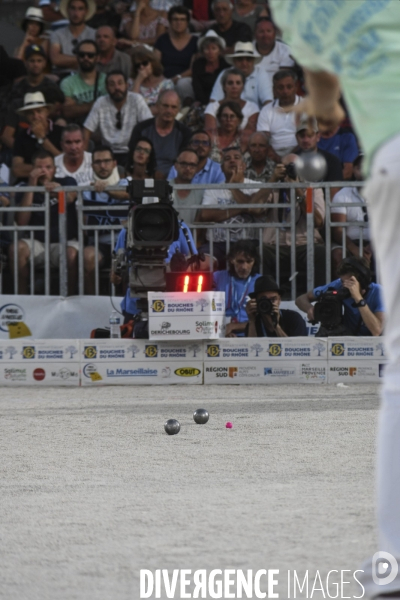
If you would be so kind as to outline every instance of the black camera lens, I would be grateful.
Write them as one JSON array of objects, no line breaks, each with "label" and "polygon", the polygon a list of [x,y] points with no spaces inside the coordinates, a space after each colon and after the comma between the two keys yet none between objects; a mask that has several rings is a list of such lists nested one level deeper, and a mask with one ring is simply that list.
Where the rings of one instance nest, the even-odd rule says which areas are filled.
[{"label": "black camera lens", "polygon": [[267,298],[266,297],[262,297],[258,299],[257,300],[257,310],[259,314],[264,315],[271,315],[273,312],[273,305],[271,301]]},{"label": "black camera lens", "polygon": [[294,179],[294,181],[297,177],[297,175],[295,163],[292,162],[287,165],[286,166],[286,174],[290,179]]}]

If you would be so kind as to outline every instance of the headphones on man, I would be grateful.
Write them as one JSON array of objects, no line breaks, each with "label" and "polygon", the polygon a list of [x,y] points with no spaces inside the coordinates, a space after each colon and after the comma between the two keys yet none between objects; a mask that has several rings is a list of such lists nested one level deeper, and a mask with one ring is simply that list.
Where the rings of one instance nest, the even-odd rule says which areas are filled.
[{"label": "headphones on man", "polygon": [[360,284],[361,288],[367,290],[372,280],[371,273],[370,269],[363,266],[360,262],[356,257],[348,257],[343,260],[342,266],[349,266],[352,271],[356,271],[358,280]]}]

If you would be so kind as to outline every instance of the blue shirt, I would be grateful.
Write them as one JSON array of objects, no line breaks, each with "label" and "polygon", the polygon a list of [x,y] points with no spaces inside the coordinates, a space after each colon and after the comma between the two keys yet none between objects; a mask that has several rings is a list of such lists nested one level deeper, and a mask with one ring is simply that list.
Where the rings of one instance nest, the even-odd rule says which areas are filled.
[{"label": "blue shirt", "polygon": [[[344,324],[350,332],[355,332],[362,318],[359,309],[351,305],[355,302],[351,297],[342,301],[344,306],[344,315],[343,320]],[[384,312],[384,309],[382,297],[382,289],[381,285],[375,283],[371,283],[367,293],[364,297],[365,300],[372,313],[380,312]],[[313,291],[314,296],[318,299],[321,294],[330,288],[339,289],[343,287],[340,279],[338,279],[324,286],[316,287]],[[367,327],[363,323],[356,335],[363,336],[371,336],[371,333]]]},{"label": "blue shirt", "polygon": [[337,157],[342,163],[352,163],[359,154],[359,151],[356,139],[353,133],[349,132],[342,132],[338,131],[335,135],[329,138],[325,138],[321,137],[317,145],[321,149],[330,153]]},{"label": "blue shirt", "polygon": [[[179,239],[171,244],[168,250],[168,255],[166,259],[166,263],[169,263],[176,250],[182,253],[186,256],[191,253],[196,254],[198,253],[196,247],[191,231],[187,225],[182,221],[180,224]],[[120,305],[123,312],[131,314],[136,314],[139,312],[137,308],[137,298],[132,298],[130,295],[130,290],[128,286],[126,294]],[[116,252],[120,249],[126,247],[126,235],[127,231],[124,227],[119,234],[114,250]],[[182,227],[186,230],[189,240],[191,248],[190,249],[184,233]]]},{"label": "blue shirt", "polygon": [[[220,164],[208,158],[206,163],[203,169],[201,170],[193,177],[192,184],[209,183],[221,183],[225,182],[225,176],[222,171]],[[177,177],[177,171],[173,165],[170,170],[167,178],[169,181]]]},{"label": "blue shirt", "polygon": [[257,278],[260,277],[260,274],[254,274],[247,280],[238,278],[230,275],[226,270],[223,271],[217,271],[213,273],[213,281],[216,291],[225,291],[226,316],[233,317],[239,322],[244,322],[248,321],[248,317],[245,308],[248,298],[249,293],[254,292],[254,285]]}]

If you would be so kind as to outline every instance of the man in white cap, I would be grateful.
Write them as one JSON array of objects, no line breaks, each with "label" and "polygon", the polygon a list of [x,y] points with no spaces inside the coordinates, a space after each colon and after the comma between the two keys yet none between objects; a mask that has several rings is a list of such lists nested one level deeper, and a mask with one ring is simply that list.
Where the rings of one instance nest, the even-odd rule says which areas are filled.
[{"label": "man in white cap", "polygon": [[49,152],[52,156],[56,156],[61,153],[61,136],[63,129],[62,127],[54,124],[49,118],[49,106],[46,101],[42,92],[27,93],[24,98],[24,104],[22,108],[18,109],[18,113],[23,113],[29,125],[28,129],[23,129],[19,131],[16,137],[13,152],[12,167],[12,171],[15,177],[19,180],[26,180],[29,176],[32,170],[31,157],[38,150],[43,149]]},{"label": "man in white cap", "polygon": [[95,30],[87,26],[85,22],[92,17],[96,9],[94,0],[61,0],[60,7],[61,14],[69,19],[69,25],[53,32],[51,36],[50,53],[50,59],[54,67],[63,70],[78,70],[78,65],[77,58],[74,52],[79,42],[85,39],[95,40]]},{"label": "man in white cap", "polygon": [[[242,72],[246,79],[241,99],[253,102],[259,106],[260,108],[273,100],[273,94],[270,80],[260,68],[258,65],[262,58],[254,48],[252,42],[237,42],[234,49],[234,53],[225,55],[226,61]],[[224,98],[224,94],[221,81],[224,71],[222,71],[215,83],[211,95],[211,101],[219,101]]]}]

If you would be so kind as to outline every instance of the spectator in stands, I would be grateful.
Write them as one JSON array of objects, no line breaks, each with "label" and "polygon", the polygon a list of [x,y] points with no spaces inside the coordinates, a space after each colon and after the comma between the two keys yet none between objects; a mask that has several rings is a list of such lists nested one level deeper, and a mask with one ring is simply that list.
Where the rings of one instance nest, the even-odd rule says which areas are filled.
[{"label": "spectator in stands", "polygon": [[266,18],[268,17],[267,11],[264,6],[256,3],[256,0],[236,0],[234,9],[232,15],[234,21],[248,25],[253,34],[257,20],[262,17]]},{"label": "spectator in stands", "polygon": [[97,70],[101,73],[107,74],[114,70],[122,71],[124,74],[127,81],[131,77],[132,64],[130,56],[124,52],[119,51],[116,47],[117,40],[113,27],[106,25],[97,28],[95,37],[98,48],[98,55]]},{"label": "spectator in stands", "polygon": [[60,4],[61,0],[39,0],[38,5],[42,10],[44,19],[46,23],[50,25],[50,29],[54,31],[55,30],[62,27],[68,25],[68,19],[64,18],[60,11]]},{"label": "spectator in stands", "polygon": [[61,71],[75,70],[79,67],[75,51],[79,42],[83,40],[95,40],[95,30],[84,23],[91,18],[95,12],[96,8],[94,0],[61,0],[59,11],[62,15],[69,20],[69,25],[65,27],[58,29],[52,33],[50,47],[50,58],[52,65]]},{"label": "spectator in stands", "polygon": [[138,139],[130,159],[127,164],[126,170],[127,174],[126,178],[121,179],[118,185],[125,189],[118,191],[113,191],[109,194],[114,198],[122,200],[129,200],[130,196],[126,189],[126,187],[131,180],[143,180],[147,178],[154,179],[166,179],[161,173],[156,170],[156,156],[152,142],[147,138],[143,136]]},{"label": "spectator in stands", "polygon": [[[9,148],[13,148],[14,145],[16,132],[19,127],[28,127],[28,123],[24,117],[25,112],[19,113],[16,111],[23,106],[25,94],[37,92],[41,92],[49,106],[50,116],[56,120],[59,116],[65,97],[57,84],[48,76],[45,73],[47,59],[42,47],[35,44],[28,46],[25,50],[25,66],[27,75],[19,79],[14,84],[11,91],[11,101],[9,106],[0,140],[4,144]],[[61,124],[59,120],[57,124]]]},{"label": "spectator in stands", "polygon": [[[172,196],[174,208],[179,212],[179,217],[185,221],[190,226],[195,222],[198,209],[191,207],[194,205],[201,205],[203,197],[203,190],[190,190],[182,189],[178,190],[174,189]],[[171,180],[171,184],[189,184],[193,183],[193,178],[198,167],[199,159],[197,154],[194,150],[186,149],[179,153],[175,161],[175,167],[177,174],[175,178]]]},{"label": "spectator in stands", "polygon": [[22,129],[17,133],[13,150],[12,169],[13,175],[20,181],[28,178],[32,170],[32,156],[38,149],[43,149],[49,152],[52,156],[56,156],[61,153],[61,136],[63,128],[53,123],[49,118],[49,106],[41,92],[27,93],[24,98],[24,104],[22,108],[18,109],[18,113],[23,113],[29,125],[28,129]]},{"label": "spectator in stands", "polygon": [[[60,186],[76,186],[76,180],[70,177],[59,178],[55,177],[55,167],[53,155],[46,150],[41,149],[31,154],[32,168],[26,185],[33,186],[45,186],[46,191],[50,192],[50,229],[47,233],[50,237],[50,265],[58,269],[60,252],[59,235],[58,195],[57,190]],[[28,294],[29,264],[30,260],[34,260],[35,266],[44,265],[46,232],[35,230],[32,243],[29,231],[24,232],[26,238],[19,240],[17,249],[12,243],[9,252],[9,258],[11,265],[14,260],[14,251],[17,251],[18,273],[18,294]],[[68,278],[68,294],[73,295],[76,290],[78,243],[77,217],[75,205],[76,193],[66,193],[67,209],[67,256]],[[30,211],[31,207],[43,206],[45,202],[45,194],[41,192],[21,192],[16,195],[16,206],[26,207],[26,211],[16,213],[15,219],[19,226],[43,227],[45,223],[45,214],[41,211]]]},{"label": "spectator in stands", "polygon": [[244,176],[252,180],[265,183],[270,181],[275,169],[275,164],[272,160],[268,158],[268,148],[269,146],[266,134],[262,132],[256,132],[250,137],[248,149],[249,157],[247,161],[247,167]]},{"label": "spectator in stands", "polygon": [[47,36],[43,35],[44,29],[44,21],[42,9],[34,7],[29,7],[26,12],[22,25],[25,35],[23,42],[15,51],[15,57],[21,60],[26,59],[25,54],[26,50],[29,46],[36,45],[43,48],[44,56],[47,57],[49,46],[49,41]]},{"label": "spectator in stands", "polygon": [[290,54],[290,48],[283,42],[276,39],[276,27],[270,18],[266,17],[261,17],[257,22],[255,28],[255,39],[254,44],[255,50],[263,57],[259,65],[261,71],[266,71],[270,79],[272,86],[272,80],[274,73],[281,69],[290,69],[296,64]]},{"label": "spectator in stands", "polygon": [[[339,223],[351,222],[354,223],[358,222],[364,225],[368,222],[368,215],[366,203],[360,192],[362,188],[350,187],[344,187],[333,197],[331,211],[331,221]],[[343,258],[343,227],[340,226],[332,228],[332,265],[335,277],[338,272],[338,268]],[[350,256],[360,256],[360,250],[361,228],[355,225],[346,228],[345,243],[346,253]],[[362,227],[362,234],[361,253],[368,264],[370,269],[373,264],[373,258],[370,229],[368,225]],[[362,162],[363,158],[360,154],[353,164],[353,178],[357,181],[363,181],[362,170]],[[362,206],[333,206],[338,203],[355,203],[360,202]]]},{"label": "spectator in stands", "polygon": [[[209,158],[211,151],[211,142],[210,135],[204,130],[200,130],[191,135],[188,148],[195,151],[199,160],[196,172],[192,180],[192,184],[209,183],[214,183],[216,184],[225,182],[225,177],[222,172],[220,164],[214,161]],[[177,171],[173,165],[168,175],[167,179],[170,180],[177,176]]]},{"label": "spectator in stands", "polygon": [[[106,146],[101,146],[94,149],[92,166],[95,192],[83,192],[83,202],[85,206],[91,206],[92,210],[85,212],[88,225],[99,226],[104,226],[105,230],[99,230],[98,235],[99,246],[98,251],[98,262],[96,266],[96,255],[94,231],[89,234],[88,244],[84,249],[85,289],[85,294],[95,294],[95,268],[103,267],[110,268],[111,258],[116,232],[114,232],[114,237],[108,227],[120,224],[120,218],[108,215],[106,211],[95,210],[99,206],[110,205],[110,208],[117,203],[109,193],[104,190],[109,186],[114,186],[119,183],[120,178],[115,157],[111,148]],[[121,217],[126,217],[126,213],[121,211]]]},{"label": "spectator in stands", "polygon": [[339,279],[325,285],[317,287],[300,296],[296,300],[296,306],[306,313],[309,321],[314,321],[314,307],[312,303],[318,299],[329,288],[336,290],[345,288],[349,290],[351,296],[341,301],[344,308],[343,323],[347,331],[341,335],[364,336],[382,336],[384,320],[384,308],[382,298],[382,286],[371,282],[371,274],[367,260],[362,257],[352,256],[343,260],[340,264],[338,270]]},{"label": "spectator in stands", "polygon": [[215,290],[225,292],[226,321],[226,328],[225,333],[226,337],[236,337],[244,334],[248,319],[245,307],[249,298],[249,294],[254,291],[255,282],[261,275],[258,273],[260,260],[256,246],[251,241],[241,240],[231,246],[227,259],[227,270],[215,271],[213,274],[213,282]]},{"label": "spectator in stands", "polygon": [[139,0],[136,5],[136,8],[130,21],[125,24],[125,30],[129,38],[136,43],[145,44],[149,46],[153,46],[158,38],[165,33],[168,27],[168,22],[166,18],[166,12],[153,9],[150,0]]},{"label": "spectator in stands", "polygon": [[0,88],[11,83],[20,77],[26,75],[25,67],[23,61],[15,58],[10,58],[8,54],[2,45],[0,45],[0,63],[1,67],[0,72]]},{"label": "spectator in stands", "polygon": [[281,158],[294,150],[297,144],[296,135],[296,131],[295,116],[294,112],[287,112],[289,108],[300,103],[300,98],[296,94],[296,87],[297,77],[292,71],[286,70],[280,70],[273,75],[273,85],[275,100],[270,104],[264,107],[261,111],[258,119],[257,130],[265,132],[269,140],[269,157],[277,163],[281,162]]},{"label": "spectator in stands", "polygon": [[76,181],[78,185],[89,185],[93,180],[92,159],[92,155],[84,150],[83,132],[80,126],[76,124],[69,124],[64,129],[61,136],[61,148],[63,153],[55,157],[56,177],[73,177]]},{"label": "spectator in stands", "polygon": [[174,85],[172,81],[163,77],[163,68],[160,62],[154,53],[140,47],[132,53],[132,63],[133,67],[132,72],[134,80],[132,91],[142,95],[154,116],[157,111],[157,102],[160,92],[170,89],[174,90]]},{"label": "spectator in stands", "polygon": [[[317,147],[321,136],[320,135],[317,122],[315,118],[309,119],[305,116],[302,116],[296,128],[296,139],[298,143],[298,149],[296,150],[296,154],[307,153],[318,153],[325,157],[327,167],[327,171],[322,180],[327,182],[342,181],[342,168],[340,160],[333,154]],[[338,189],[334,187],[331,193],[331,199]]]},{"label": "spectator in stands", "polygon": [[251,135],[256,129],[259,112],[258,104],[241,98],[245,83],[245,76],[239,69],[231,68],[224,71],[221,80],[224,96],[222,100],[208,103],[204,113],[204,128],[214,137],[217,132],[217,122],[216,115],[219,108],[223,102],[228,101],[234,102],[238,104],[243,114],[243,118],[240,125],[242,142],[246,143]]},{"label": "spectator in stands", "polygon": [[222,162],[222,152],[229,147],[240,147],[241,151],[245,152],[247,148],[247,139],[242,140],[240,127],[243,119],[243,114],[238,103],[229,101],[224,101],[219,107],[217,113],[217,132],[213,139],[211,158],[218,162]]},{"label": "spectator in stands", "polygon": [[[273,96],[272,87],[269,79],[265,77],[265,73],[259,69],[258,63],[262,60],[255,50],[251,42],[237,42],[235,46],[234,54],[227,54],[225,57],[227,62],[234,65],[234,67],[242,72],[245,78],[245,83],[241,95],[242,99],[254,103],[260,108],[273,100]],[[224,92],[222,79],[227,71],[223,71],[219,76],[211,93],[211,97],[213,101],[222,100]]]},{"label": "spectator in stands", "polygon": [[183,102],[187,97],[194,98],[194,94],[191,79],[191,65],[192,59],[197,51],[197,37],[190,34],[188,28],[190,17],[189,10],[182,6],[174,6],[168,11],[169,30],[158,38],[154,46],[156,55],[161,62],[164,68],[164,74],[168,79],[172,79],[176,90]]},{"label": "spectator in stands", "polygon": [[[235,208],[235,204],[262,204],[265,196],[265,190],[260,190],[256,187],[252,189],[231,189],[210,189],[205,191],[202,204],[205,208],[199,212],[198,221],[232,224],[229,230],[231,243],[243,239],[258,239],[258,230],[250,228],[243,228],[243,224],[251,222],[264,212],[264,206],[260,209],[251,209]],[[223,151],[222,170],[228,183],[245,183],[250,184],[255,182],[244,177],[245,165],[240,148],[231,147]],[[214,256],[218,261],[221,269],[223,268],[226,252],[227,228],[215,228],[213,232],[213,250]],[[210,250],[209,241],[199,249],[208,255]],[[221,210],[217,208],[206,208],[208,205],[226,205],[226,210]],[[206,235],[207,240],[210,240],[210,229]]]},{"label": "spectator in stands", "polygon": [[181,149],[186,147],[190,138],[190,130],[185,126],[175,119],[180,109],[180,102],[179,97],[175,91],[167,90],[160,93],[157,103],[157,116],[140,123],[134,128],[129,144],[130,153],[135,148],[137,141],[140,137],[144,136],[151,140],[156,154],[157,164],[157,169],[166,177],[177,155]]},{"label": "spectator in stands", "polygon": [[119,165],[125,166],[128,158],[128,145],[133,129],[137,123],[144,121],[152,116],[150,111],[144,99],[138,94],[128,91],[128,84],[123,72],[114,71],[107,74],[106,79],[106,87],[108,95],[98,98],[92,108],[84,124],[84,141],[87,149],[91,135],[99,128],[103,144],[110,146]]},{"label": "spectator in stands", "polygon": [[215,31],[209,30],[205,35],[198,40],[198,49],[200,56],[193,61],[192,68],[192,84],[195,96],[195,100],[202,105],[208,104],[213,87],[218,76],[223,70],[230,67],[222,55],[226,45],[225,41],[222,37],[218,36]]},{"label": "spectator in stands", "polygon": [[[246,337],[294,337],[307,335],[307,328],[304,320],[298,312],[291,310],[280,309],[282,293],[277,283],[269,276],[263,276],[258,278],[255,284],[254,292],[250,293],[250,300],[246,305],[246,310],[249,322],[245,332]],[[271,305],[271,309],[265,312],[261,303],[267,299]]]},{"label": "spectator in stands", "polygon": [[65,102],[63,108],[63,114],[68,121],[82,124],[92,108],[94,103],[98,97],[105,95],[107,92],[105,82],[107,76],[103,73],[99,73],[96,68],[98,57],[98,48],[96,42],[91,40],[83,40],[77,46],[77,50],[78,72],[63,79],[60,86],[65,95]]},{"label": "spectator in stands", "polygon": [[225,53],[227,54],[232,53],[235,42],[250,42],[252,39],[252,32],[250,28],[247,24],[236,21],[233,20],[233,6],[230,0],[214,0],[212,6],[216,23],[212,28],[218,35],[224,39],[226,44]]},{"label": "spectator in stands", "polygon": [[353,172],[353,162],[357,157],[359,153],[358,145],[355,135],[351,132],[338,126],[328,129],[325,125],[318,141],[318,149],[331,153],[341,161],[343,169],[343,179],[347,180],[351,179]]},{"label": "spectator in stands", "polygon": [[[87,21],[87,25],[92,28],[96,30],[104,26],[107,26],[111,28],[114,34],[116,34],[119,28],[121,20],[121,16],[116,12],[115,7],[111,4],[110,0],[95,0],[96,6],[96,11],[92,17]],[[120,64],[115,66],[114,68],[121,68]]]},{"label": "spectator in stands", "polygon": [[[267,199],[266,222],[271,223],[285,223],[285,227],[279,229],[279,261],[282,286],[286,292],[290,293],[290,278],[294,275],[291,270],[291,225],[290,190],[280,189],[271,193]],[[307,225],[306,192],[305,188],[295,188],[296,202],[295,209],[296,267],[298,271],[297,284],[299,290],[302,286],[306,290],[307,260]],[[325,211],[325,205],[322,188],[315,188],[313,192],[314,212],[314,272],[316,285],[322,285],[325,281],[325,246],[319,230],[324,225]],[[264,247],[263,258],[264,273],[274,274],[276,265],[276,227],[264,229],[263,238]],[[273,175],[270,180],[271,184],[284,182],[293,183],[299,180],[298,176],[294,178],[291,172],[297,155],[289,154],[276,167]],[[288,204],[288,208],[273,208],[273,204]]]}]

